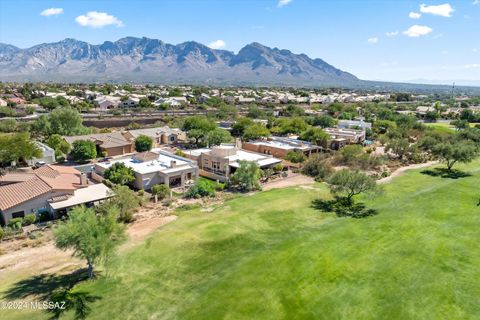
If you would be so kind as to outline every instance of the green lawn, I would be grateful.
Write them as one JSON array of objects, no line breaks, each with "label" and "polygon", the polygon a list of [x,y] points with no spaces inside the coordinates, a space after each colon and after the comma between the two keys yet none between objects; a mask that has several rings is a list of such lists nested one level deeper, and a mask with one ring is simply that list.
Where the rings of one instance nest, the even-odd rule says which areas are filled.
[{"label": "green lawn", "polygon": [[434,129],[439,132],[450,133],[454,131],[455,131],[455,127],[451,125],[448,123],[424,123],[425,125]]},{"label": "green lawn", "polygon": [[[480,193],[480,160],[460,168],[473,174],[469,178],[453,179],[428,176],[411,170],[384,187],[386,192],[375,199],[363,199],[369,206],[378,210],[379,214],[365,219],[337,218],[332,214],[321,213],[310,207],[311,201],[318,197],[327,197],[328,193],[323,185],[317,185],[316,189],[292,188],[262,192],[252,196],[240,196],[209,212],[198,209],[182,212],[178,220],[160,229],[142,245],[123,254],[113,261],[109,272],[97,281],[80,284],[79,288],[97,295],[100,299],[90,304],[92,311],[90,319],[362,319],[480,319],[480,273],[480,208],[476,206]],[[9,313],[9,319],[20,318],[20,313]]]}]

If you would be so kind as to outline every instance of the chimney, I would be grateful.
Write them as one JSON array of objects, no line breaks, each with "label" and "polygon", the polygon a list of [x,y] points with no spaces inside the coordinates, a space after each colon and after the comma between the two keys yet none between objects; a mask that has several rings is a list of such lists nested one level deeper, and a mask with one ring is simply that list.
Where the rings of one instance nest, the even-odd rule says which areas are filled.
[{"label": "chimney", "polygon": [[170,165],[171,168],[175,168],[176,166],[176,161],[175,160],[171,160]]},{"label": "chimney", "polygon": [[87,178],[86,174],[82,172],[80,176],[80,184],[81,186],[85,186],[88,185]]}]

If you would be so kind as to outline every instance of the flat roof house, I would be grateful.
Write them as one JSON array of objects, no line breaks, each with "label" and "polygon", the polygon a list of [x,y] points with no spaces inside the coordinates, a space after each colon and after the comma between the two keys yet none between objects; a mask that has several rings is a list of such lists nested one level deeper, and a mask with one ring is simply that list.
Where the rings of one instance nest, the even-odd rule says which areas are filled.
[{"label": "flat roof house", "polygon": [[366,139],[366,134],[364,130],[347,129],[335,128],[325,128],[324,131],[331,136],[330,137],[327,147],[333,150],[338,150],[348,144],[354,144],[361,143]]},{"label": "flat roof house", "polygon": [[242,142],[242,149],[259,153],[271,155],[278,158],[285,158],[288,152],[294,151],[295,152],[301,152],[308,156],[309,156],[313,153],[319,152],[322,148],[314,144],[291,137],[292,138],[280,137],[274,137],[276,136],[265,139],[256,141]]},{"label": "flat roof house", "polygon": [[13,218],[23,217],[29,214],[36,214],[41,211],[48,211],[55,215],[59,213],[63,212],[76,205],[87,204],[87,205],[94,204],[114,195],[109,188],[102,184],[94,184],[87,179],[86,175],[72,167],[48,165],[32,171],[9,173],[0,178],[0,211],[3,222],[6,224]]},{"label": "flat roof house", "polygon": [[338,123],[337,127],[339,128],[346,129],[357,129],[357,128],[362,130],[371,129],[372,125],[372,123],[366,122],[362,120],[339,120]]},{"label": "flat roof house", "polygon": [[134,152],[134,146],[132,141],[123,136],[121,132],[115,132],[111,133],[107,133],[95,134],[76,136],[65,136],[64,138],[68,143],[72,145],[74,141],[82,140],[86,140],[91,141],[95,143],[97,147],[97,154],[100,155],[104,150],[107,154],[107,156],[115,156],[122,155]]},{"label": "flat roof house", "polygon": [[162,127],[141,129],[135,130],[130,130],[122,135],[131,141],[134,141],[138,136],[143,135],[150,137],[154,142],[154,147],[166,144],[175,144],[180,141],[186,141],[187,139],[186,133],[180,129],[176,128],[171,128],[167,126]]},{"label": "flat roof house", "polygon": [[120,159],[109,162],[101,162],[95,164],[95,172],[101,176],[104,176],[106,170],[111,167],[114,163],[122,163],[133,170],[135,174],[135,179],[134,184],[135,188],[145,190],[150,190],[153,185],[160,184],[164,184],[171,187],[177,187],[184,186],[190,182],[198,178],[198,167],[194,161],[178,156],[168,152],[159,150],[155,152],[149,151],[136,154],[128,158]]},{"label": "flat roof house", "polygon": [[234,145],[223,145],[219,146],[216,146],[211,149],[207,148],[191,150],[185,150],[184,152],[187,156],[189,158],[197,161],[200,175],[211,179],[218,180],[223,182],[227,180],[230,176],[240,165],[240,161],[254,161],[261,169],[269,168],[277,164],[281,163],[282,160],[272,157],[274,156],[243,150]]}]

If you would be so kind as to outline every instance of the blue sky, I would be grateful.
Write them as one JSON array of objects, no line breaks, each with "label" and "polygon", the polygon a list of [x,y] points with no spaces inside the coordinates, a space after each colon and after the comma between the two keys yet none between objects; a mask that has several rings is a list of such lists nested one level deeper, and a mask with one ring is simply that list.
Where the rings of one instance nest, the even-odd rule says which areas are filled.
[{"label": "blue sky", "polygon": [[360,0],[194,0],[109,0],[67,0],[59,1],[37,0],[1,0],[0,5],[0,42],[12,44],[24,48],[40,43],[58,41],[68,37],[97,44],[127,36],[143,36],[160,39],[175,44],[190,40],[212,45],[236,52],[245,45],[256,41],[268,46],[288,49],[296,53],[305,53],[314,58],[321,58],[335,66],[352,73],[363,79],[376,80],[403,81],[419,79],[444,80],[470,80],[480,82],[480,0],[437,1],[383,0],[372,1]]}]

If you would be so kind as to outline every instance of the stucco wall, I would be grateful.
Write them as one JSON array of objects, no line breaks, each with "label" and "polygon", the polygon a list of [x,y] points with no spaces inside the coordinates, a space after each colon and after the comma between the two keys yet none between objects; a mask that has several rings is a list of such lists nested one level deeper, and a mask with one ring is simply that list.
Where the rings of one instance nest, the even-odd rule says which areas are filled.
[{"label": "stucco wall", "polygon": [[2,211],[3,218],[6,225],[12,217],[12,213],[23,211],[25,215],[33,213],[36,210],[43,208],[48,208],[48,204],[47,200],[53,197],[60,196],[68,193],[64,191],[58,191],[54,192],[50,192],[46,194],[39,196],[28,201],[13,207],[6,210]]}]

